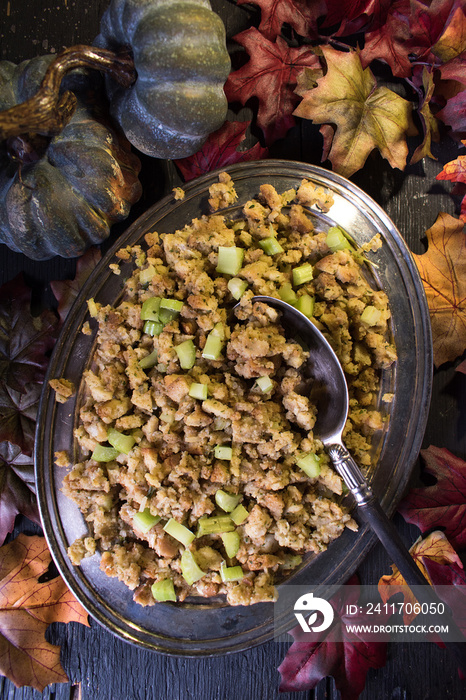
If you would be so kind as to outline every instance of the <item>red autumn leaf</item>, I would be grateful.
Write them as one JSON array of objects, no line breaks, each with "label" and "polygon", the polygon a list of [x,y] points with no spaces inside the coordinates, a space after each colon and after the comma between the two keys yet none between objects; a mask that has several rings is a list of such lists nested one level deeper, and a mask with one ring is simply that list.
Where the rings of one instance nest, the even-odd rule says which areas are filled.
[{"label": "red autumn leaf", "polygon": [[71,593],[60,576],[39,584],[39,578],[48,571],[51,557],[44,538],[21,534],[14,540],[1,548],[0,565],[0,673],[8,678],[18,687],[31,686],[41,692],[49,683],[68,682],[68,678],[60,663],[60,647],[47,642],[44,635],[48,625],[54,622],[77,622],[87,625],[87,614]]},{"label": "red autumn leaf", "polygon": [[387,13],[390,7],[392,0],[334,0],[331,2],[327,0],[328,11],[323,26],[326,27],[342,23],[336,35],[343,36],[378,28],[384,24],[386,20]]},{"label": "red autumn leaf", "polygon": [[432,0],[428,4],[423,0],[410,0],[411,9],[410,26],[412,37],[409,43],[410,51],[418,58],[427,58],[431,52],[432,46],[438,41],[444,30],[454,4],[454,0]]},{"label": "red autumn leaf", "polygon": [[388,64],[392,71],[393,75],[403,77],[410,77],[412,68],[409,56],[410,52],[409,40],[411,39],[411,33],[409,22],[410,4],[409,0],[396,0],[390,6],[385,23],[373,31],[366,32],[364,39],[364,46],[360,53],[361,63],[365,69],[373,60],[381,60]]},{"label": "red autumn leaf", "polygon": [[50,285],[55,297],[58,302],[58,312],[60,317],[61,323],[63,323],[73,303],[85,282],[101,258],[101,253],[99,248],[95,247],[91,247],[81,256],[77,260],[75,277],[71,280],[52,281]]},{"label": "red autumn leaf", "polygon": [[325,676],[333,676],[337,687],[341,694],[342,700],[357,700],[364,687],[368,669],[384,667],[386,660],[386,642],[368,642],[366,632],[364,640],[348,629],[347,624],[351,627],[371,623],[365,613],[360,612],[355,615],[347,616],[347,605],[357,605],[359,598],[357,576],[347,581],[351,588],[343,586],[330,601],[335,611],[335,618],[331,627],[324,632],[312,634],[316,641],[308,642],[309,634],[303,632],[299,625],[290,632],[295,640],[289,649],[279,669],[282,679],[279,691],[296,691],[313,689]]},{"label": "red autumn leaf", "polygon": [[440,66],[439,69],[442,79],[447,80],[453,80],[466,85],[466,51],[446,63]]},{"label": "red autumn leaf", "polygon": [[423,533],[441,528],[454,548],[458,550],[466,547],[466,463],[444,448],[432,446],[420,452],[424,461],[426,472],[437,478],[434,485],[412,489],[401,503],[399,507],[399,511],[407,522],[417,525]]},{"label": "red autumn leaf", "polygon": [[257,125],[262,129],[267,144],[285,136],[287,132],[295,123],[292,113],[299,99],[294,92],[298,75],[304,67],[319,68],[319,60],[311,48],[307,46],[291,47],[279,36],[274,43],[266,39],[256,28],[252,27],[235,36],[234,40],[246,49],[249,56],[248,63],[230,74],[225,86],[225,92],[229,102],[245,105],[251,98],[258,98]]},{"label": "red autumn leaf", "polygon": [[[445,585],[445,581],[449,581],[448,585],[452,585],[454,579],[457,582],[464,578],[464,572],[461,560],[443,532],[435,531],[428,535],[425,539],[419,538],[410,549],[411,555],[422,572],[432,584]],[[405,602],[412,604],[403,608],[403,621],[406,626],[419,614],[415,611],[414,604],[418,601],[406,582],[396,566],[392,565],[392,574],[382,576],[379,581],[378,587],[381,598],[384,603],[398,593],[402,592]],[[431,577],[431,572],[438,571],[430,563],[442,565],[447,570],[441,574],[441,568],[438,573],[438,580]]]},{"label": "red autumn leaf", "polygon": [[40,520],[34,492],[34,467],[32,457],[25,456],[18,447],[8,442],[1,442],[0,447],[0,544],[4,542],[5,538],[14,528],[16,516],[20,513],[40,525]]},{"label": "red autumn leaf", "polygon": [[466,9],[464,6],[464,0],[453,9],[441,35],[436,43],[432,46],[432,52],[444,63],[457,57],[466,50]]},{"label": "red autumn leaf", "polygon": [[[437,115],[444,123],[452,127],[452,131],[451,136],[458,139],[464,138],[466,135],[466,90],[461,90],[457,95],[450,97],[445,106]],[[452,179],[448,177],[438,177],[438,179]]]},{"label": "red autumn leaf", "polygon": [[293,0],[237,0],[237,5],[254,4],[261,8],[261,20],[258,29],[266,38],[273,41],[281,33],[283,24],[289,24],[301,37],[314,38],[318,36],[317,23],[318,18],[326,14],[326,0]]},{"label": "red autumn leaf", "polygon": [[48,354],[54,344],[57,331],[57,323],[54,314],[48,310],[33,318],[31,312],[31,289],[25,284],[22,273],[11,281],[3,285],[0,289],[0,393],[4,393],[10,390],[17,391],[22,391],[32,382],[42,382],[48,362]]},{"label": "red autumn leaf", "polygon": [[246,137],[246,131],[250,125],[250,121],[240,122],[232,122],[226,121],[220,129],[210,135],[202,148],[192,156],[174,161],[181,172],[186,182],[200,175],[211,171],[238,162],[262,159],[267,158],[267,150],[258,143],[246,150],[237,150]]},{"label": "red autumn leaf", "polygon": [[466,349],[466,238],[463,232],[464,222],[445,213],[441,212],[433,226],[426,231],[428,246],[427,253],[413,255],[423,283],[429,308],[432,330],[435,366],[439,366],[446,362],[454,360]]}]

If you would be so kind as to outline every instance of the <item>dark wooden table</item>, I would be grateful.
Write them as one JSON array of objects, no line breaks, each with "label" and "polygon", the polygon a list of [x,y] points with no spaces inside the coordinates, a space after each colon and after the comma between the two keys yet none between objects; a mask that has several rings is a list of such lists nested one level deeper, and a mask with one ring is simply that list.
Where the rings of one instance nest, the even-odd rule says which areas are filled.
[{"label": "dark wooden table", "polygon": [[[0,677],[0,697],[10,700],[54,699],[113,700],[188,700],[272,700],[276,698],[301,700],[313,698],[335,700],[339,697],[332,679],[323,679],[316,691],[280,694],[278,669],[288,645],[271,642],[243,653],[208,659],[183,659],[166,657],[126,644],[92,622],[90,629],[74,623],[68,625],[58,624],[49,628],[48,640],[62,646],[62,663],[70,678],[70,684],[50,686],[41,694],[29,688],[17,689],[9,681]],[[456,214],[450,185],[434,180],[443,164],[457,156],[458,145],[446,138],[434,151],[439,161],[425,160],[403,172],[393,170],[376,155],[370,156],[367,166],[352,179],[385,208],[414,252],[420,253],[425,250],[423,239],[425,230],[431,226],[440,210]],[[55,53],[72,44],[92,42],[98,31],[100,18],[108,2],[104,0],[0,0],[0,58],[16,62],[49,52]],[[391,644],[386,666],[376,672],[370,670],[362,700],[445,700],[466,698],[466,682],[459,679],[455,664],[444,651],[429,643]],[[432,404],[423,447],[431,444],[449,449],[461,458],[466,458],[466,375],[454,372],[454,366],[445,366],[435,372]],[[47,296],[47,282],[74,276],[75,261],[57,258],[39,264],[0,245],[0,284],[23,272],[36,292]],[[274,145],[269,155],[319,164],[319,154],[312,145],[315,134],[306,123],[292,130],[286,139]],[[223,17],[229,38],[251,24],[252,6],[237,7],[233,0],[215,0],[212,7]],[[131,221],[158,198],[164,183],[154,181],[160,169],[146,158],[144,164],[144,196],[131,213]],[[376,584],[381,575],[390,572],[390,562],[381,547],[376,545],[359,570],[362,583]],[[395,520],[407,544],[414,542],[420,532],[396,515]],[[31,532],[31,526],[23,520],[18,527]],[[113,236],[119,235],[124,227],[115,227]]]}]

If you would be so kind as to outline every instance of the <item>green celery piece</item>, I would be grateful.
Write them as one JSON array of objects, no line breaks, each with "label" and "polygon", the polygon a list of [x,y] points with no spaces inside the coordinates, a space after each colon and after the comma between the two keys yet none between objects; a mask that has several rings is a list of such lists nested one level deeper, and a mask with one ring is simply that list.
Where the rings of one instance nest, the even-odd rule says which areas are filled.
[{"label": "green celery piece", "polygon": [[244,576],[244,573],[240,565],[229,567],[222,565],[220,569],[221,578],[223,582],[229,582],[241,580]]},{"label": "green celery piece", "polygon": [[145,321],[159,321],[159,317],[158,314],[161,301],[161,297],[152,297],[145,300],[142,305],[141,309],[140,318]]},{"label": "green celery piece", "polygon": [[215,500],[217,505],[224,511],[229,513],[235,509],[241,499],[241,495],[230,494],[221,489],[218,489],[215,494]]},{"label": "green celery piece", "polygon": [[155,600],[159,602],[165,602],[169,601],[176,602],[177,598],[173,582],[171,579],[163,579],[152,584],[151,589],[152,594]]},{"label": "green celery piece", "polygon": [[198,521],[198,525],[196,533],[196,537],[201,537],[210,534],[220,534],[232,531],[236,528],[230,516],[225,514],[226,515],[221,515],[209,517],[205,516],[201,517]]},{"label": "green celery piece", "polygon": [[100,462],[109,462],[115,460],[119,453],[119,451],[113,447],[105,446],[98,444],[94,449],[91,455],[91,459]]},{"label": "green celery piece", "polygon": [[231,519],[236,526],[240,525],[248,518],[249,514],[248,510],[240,503],[230,514]]},{"label": "green celery piece", "polygon": [[278,291],[280,298],[287,303],[294,305],[297,301],[298,298],[290,283],[284,283]]},{"label": "green celery piece", "polygon": [[160,304],[158,313],[160,321],[164,324],[168,323],[178,316],[183,306],[183,301],[176,299],[168,299],[162,298]]},{"label": "green celery piece", "polygon": [[337,226],[329,227],[326,237],[326,243],[330,250],[333,252],[346,249],[352,249],[351,244],[345,236],[341,228]]},{"label": "green celery piece", "polygon": [[207,384],[197,383],[198,382],[193,382],[190,387],[188,392],[190,397],[205,401],[208,397],[208,388]]},{"label": "green celery piece", "polygon": [[311,478],[317,478],[319,475],[321,470],[320,463],[320,458],[316,454],[308,452],[309,453],[302,453],[296,460],[296,465],[303,471]]},{"label": "green celery piece", "polygon": [[163,529],[170,535],[175,539],[180,542],[186,547],[195,539],[195,535],[190,530],[180,523],[173,518],[170,518],[164,526]]},{"label": "green celery piece", "polygon": [[258,378],[257,377],[256,383],[259,387],[263,393],[268,393],[272,390],[274,386],[273,382],[270,378],[270,377],[266,375]]},{"label": "green celery piece", "polygon": [[196,357],[196,347],[192,339],[189,339],[174,347],[177,355],[182,369],[189,369],[193,367],[195,363]]},{"label": "green celery piece", "polygon": [[156,364],[157,360],[158,353],[156,349],[154,349],[151,353],[142,358],[139,362],[139,366],[143,369],[148,369],[152,367]]},{"label": "green celery piece", "polygon": [[163,324],[159,321],[151,321],[149,320],[144,323],[143,332],[148,335],[153,336],[159,336],[163,329]]},{"label": "green celery piece", "polygon": [[142,533],[147,534],[151,528],[161,520],[160,515],[154,515],[151,513],[149,508],[146,508],[142,511],[140,511],[135,514],[133,520],[137,527]]},{"label": "green celery piece", "polygon": [[228,281],[227,286],[234,299],[239,300],[247,289],[248,285],[246,281],[242,279],[237,277],[233,277]]},{"label": "green celery piece", "polygon": [[218,251],[218,261],[216,271],[221,274],[237,275],[242,266],[245,252],[244,249],[234,246],[219,246]]},{"label": "green celery piece", "polygon": [[370,305],[365,307],[359,319],[364,323],[370,326],[378,325],[380,323],[382,314],[380,310],[373,306]]},{"label": "green celery piece", "polygon": [[218,360],[220,357],[222,349],[224,344],[225,336],[223,325],[220,323],[216,323],[214,327],[207,336],[205,345],[202,354],[203,359]]},{"label": "green celery piece", "polygon": [[259,241],[259,244],[266,254],[273,255],[284,252],[284,249],[275,237],[271,236],[263,239]]},{"label": "green celery piece", "polygon": [[313,266],[309,263],[305,263],[293,269],[292,272],[293,283],[295,286],[299,286],[313,279]]},{"label": "green celery piece", "polygon": [[139,283],[143,286],[150,282],[156,273],[156,268],[152,265],[148,265],[148,267],[144,269],[139,272]]},{"label": "green celery piece", "polygon": [[240,535],[236,530],[234,531],[221,534],[221,538],[227,555],[230,559],[236,556],[239,550],[240,546]]},{"label": "green celery piece", "polygon": [[308,294],[304,294],[298,298],[295,307],[310,319],[313,316],[314,312],[315,298]]},{"label": "green celery piece", "polygon": [[131,435],[126,435],[120,432],[113,428],[110,428],[107,433],[107,439],[110,444],[117,450],[121,453],[128,454],[131,450],[136,442],[135,438]]},{"label": "green celery piece", "polygon": [[214,455],[216,459],[224,460],[229,461],[232,459],[232,447],[224,445],[216,445],[214,449]]},{"label": "green celery piece", "polygon": [[184,579],[189,586],[201,579],[206,573],[199,567],[194,557],[193,553],[189,550],[185,549],[181,556],[181,572]]}]

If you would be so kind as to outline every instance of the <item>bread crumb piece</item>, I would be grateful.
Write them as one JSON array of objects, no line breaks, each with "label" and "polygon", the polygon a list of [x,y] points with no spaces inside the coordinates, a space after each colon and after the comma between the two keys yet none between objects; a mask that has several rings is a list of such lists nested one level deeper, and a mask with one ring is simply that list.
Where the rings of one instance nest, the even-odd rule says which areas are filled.
[{"label": "bread crumb piece", "polygon": [[118,264],[113,263],[109,265],[109,267],[112,271],[114,274],[119,275],[121,274],[121,270]]},{"label": "bread crumb piece", "polygon": [[65,403],[69,398],[75,394],[75,388],[74,384],[70,381],[61,377],[60,379],[53,379],[49,381],[49,385],[55,392],[55,398],[57,402],[61,403]]},{"label": "bread crumb piece", "polygon": [[391,403],[393,401],[394,397],[394,393],[390,392],[386,392],[382,397],[382,400],[387,403]]},{"label": "bread crumb piece", "polygon": [[56,465],[60,467],[67,467],[71,464],[68,453],[64,450],[62,451],[58,451],[54,453],[54,460]]},{"label": "bread crumb piece", "polygon": [[88,321],[86,321],[83,325],[82,329],[82,333],[85,335],[90,335],[92,334],[92,330]]},{"label": "bread crumb piece", "polygon": [[185,191],[180,187],[176,187],[171,191],[173,191],[173,195],[176,201],[177,200],[183,200],[185,196]]},{"label": "bread crumb piece", "polygon": [[96,542],[94,538],[90,537],[84,537],[76,540],[67,550],[71,561],[74,565],[79,565],[83,558],[93,556],[96,550]]}]

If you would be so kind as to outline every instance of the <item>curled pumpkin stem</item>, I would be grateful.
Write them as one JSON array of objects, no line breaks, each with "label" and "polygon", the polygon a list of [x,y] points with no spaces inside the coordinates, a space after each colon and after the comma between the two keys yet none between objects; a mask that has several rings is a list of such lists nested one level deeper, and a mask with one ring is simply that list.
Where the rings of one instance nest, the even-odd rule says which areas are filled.
[{"label": "curled pumpkin stem", "polygon": [[76,107],[76,96],[69,90],[60,95],[60,86],[64,77],[69,71],[81,67],[93,68],[108,73],[124,87],[130,87],[137,77],[133,60],[129,53],[118,54],[108,50],[82,45],[77,45],[63,50],[50,64],[37,93],[26,101],[0,113],[0,140],[27,134],[37,134],[52,136],[60,132],[71,117]]}]

